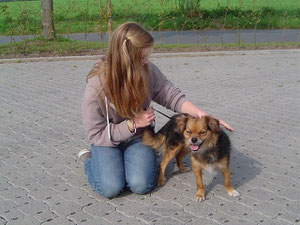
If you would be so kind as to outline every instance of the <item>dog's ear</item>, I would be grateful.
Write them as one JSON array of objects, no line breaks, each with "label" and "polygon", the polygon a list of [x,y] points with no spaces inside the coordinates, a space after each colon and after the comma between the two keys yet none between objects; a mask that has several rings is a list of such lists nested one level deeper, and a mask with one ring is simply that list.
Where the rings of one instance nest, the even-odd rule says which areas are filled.
[{"label": "dog's ear", "polygon": [[176,118],[176,126],[174,130],[177,132],[182,133],[183,133],[186,127],[186,125],[188,118],[186,115],[183,114],[181,115],[180,116]]},{"label": "dog's ear", "polygon": [[219,120],[216,119],[210,116],[205,116],[205,118],[208,129],[212,131],[212,132],[216,132],[220,130],[220,125]]}]

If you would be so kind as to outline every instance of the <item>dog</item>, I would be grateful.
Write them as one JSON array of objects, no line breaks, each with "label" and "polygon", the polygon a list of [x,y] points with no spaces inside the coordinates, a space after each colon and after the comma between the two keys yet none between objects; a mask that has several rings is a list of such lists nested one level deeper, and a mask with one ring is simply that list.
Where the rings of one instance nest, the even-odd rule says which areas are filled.
[{"label": "dog", "polygon": [[224,186],[227,193],[231,196],[236,197],[240,195],[231,185],[230,176],[230,167],[229,169],[230,161],[231,143],[229,138],[227,134],[223,131],[218,120],[210,116],[205,116],[197,120],[197,122],[192,120],[187,122],[185,134],[186,138],[190,130],[197,125],[198,135],[189,137],[190,145],[195,145],[195,147],[191,147],[191,159],[192,169],[194,173],[196,179],[197,191],[195,197],[196,201],[201,201],[205,200],[205,191],[203,186],[202,177],[202,171],[205,170],[209,171],[218,170],[222,173],[224,180]]},{"label": "dog", "polygon": [[231,145],[229,137],[221,128],[218,120],[210,116],[204,116],[200,118],[196,118],[186,114],[177,114],[170,119],[157,133],[150,129],[145,130],[143,134],[143,141],[145,145],[157,150],[164,144],[163,157],[160,166],[160,170],[158,180],[158,185],[163,185],[166,179],[164,174],[167,164],[175,157],[179,169],[183,172],[189,171],[189,168],[183,166],[183,159],[187,154],[191,153],[191,162],[193,171],[196,179],[197,191],[195,197],[196,202],[205,200],[205,192],[202,180],[202,171],[206,170],[210,171],[215,170],[221,171],[224,179],[224,185],[226,192],[231,196],[236,197],[240,194],[231,186],[230,177],[230,168],[229,170]]}]

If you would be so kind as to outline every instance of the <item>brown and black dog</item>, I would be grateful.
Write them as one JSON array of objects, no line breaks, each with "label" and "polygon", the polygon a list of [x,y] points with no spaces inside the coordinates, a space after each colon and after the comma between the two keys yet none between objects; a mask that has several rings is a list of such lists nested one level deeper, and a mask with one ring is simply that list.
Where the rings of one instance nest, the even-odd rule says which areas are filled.
[{"label": "brown and black dog", "polygon": [[157,150],[162,146],[164,146],[163,153],[158,180],[158,185],[163,185],[166,179],[164,174],[167,164],[175,157],[179,169],[184,172],[188,172],[188,168],[184,167],[183,160],[186,155],[191,152],[191,157],[192,169],[195,175],[197,187],[197,192],[194,198],[198,201],[201,201],[205,199],[205,193],[202,180],[202,170],[206,170],[211,171],[216,169],[221,171],[224,178],[224,183],[225,189],[230,196],[239,196],[238,192],[232,188],[230,180],[230,169],[229,169],[231,145],[230,140],[226,133],[221,128],[218,120],[210,116],[204,116],[201,118],[197,118],[190,116],[187,114],[177,114],[170,119],[157,133],[154,133],[153,129],[146,129],[143,134],[143,140],[144,144]]}]

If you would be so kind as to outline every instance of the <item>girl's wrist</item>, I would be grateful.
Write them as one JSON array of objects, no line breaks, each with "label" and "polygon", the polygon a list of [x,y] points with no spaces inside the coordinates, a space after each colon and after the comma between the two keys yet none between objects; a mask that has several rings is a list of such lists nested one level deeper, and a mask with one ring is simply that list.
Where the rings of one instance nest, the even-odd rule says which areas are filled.
[{"label": "girl's wrist", "polygon": [[131,120],[127,119],[126,121],[128,129],[131,133],[136,133],[136,127],[137,129],[136,124],[134,120]]}]

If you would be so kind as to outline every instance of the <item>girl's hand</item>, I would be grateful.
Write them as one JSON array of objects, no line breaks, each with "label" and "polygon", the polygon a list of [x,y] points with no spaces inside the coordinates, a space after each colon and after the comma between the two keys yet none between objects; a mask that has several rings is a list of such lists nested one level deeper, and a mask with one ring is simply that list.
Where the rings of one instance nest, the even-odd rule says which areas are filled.
[{"label": "girl's hand", "polygon": [[135,117],[131,119],[135,122],[136,128],[139,128],[149,126],[155,119],[154,109],[150,107],[145,110],[143,110]]},{"label": "girl's hand", "polygon": [[219,120],[220,124],[225,127],[228,131],[233,132],[234,130],[230,125],[225,122],[221,120]]},{"label": "girl's hand", "polygon": [[[190,115],[201,118],[203,116],[208,115],[205,112],[198,108],[189,101],[187,101],[182,105],[181,110],[181,112],[190,114]],[[230,125],[223,121],[218,119],[221,125],[225,127],[228,131],[232,132],[234,131],[232,127]]]},{"label": "girl's hand", "polygon": [[[219,120],[220,124],[221,125],[225,127],[228,131],[233,132],[234,130],[230,125],[223,121],[217,118]],[[201,118],[201,117],[206,115],[207,114],[202,111],[198,111],[198,113],[197,113],[199,118]]]}]

